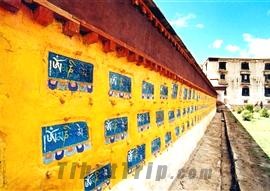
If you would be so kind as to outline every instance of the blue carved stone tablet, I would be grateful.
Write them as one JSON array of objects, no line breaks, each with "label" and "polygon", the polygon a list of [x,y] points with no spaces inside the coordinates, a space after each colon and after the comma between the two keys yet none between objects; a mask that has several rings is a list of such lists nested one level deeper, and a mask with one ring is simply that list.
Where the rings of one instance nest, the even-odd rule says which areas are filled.
[{"label": "blue carved stone tablet", "polygon": [[171,132],[169,131],[170,132],[166,132],[165,137],[165,146],[168,146],[171,142]]},{"label": "blue carved stone tablet", "polygon": [[188,92],[187,88],[184,88],[183,91],[183,98],[185,101],[188,97]]},{"label": "blue carved stone tablet", "polygon": [[178,98],[177,97],[178,89],[178,85],[177,84],[173,84],[172,87],[172,93],[171,97],[174,99]]},{"label": "blue carved stone tablet", "polygon": [[154,139],[151,143],[151,153],[154,155],[158,153],[159,151],[160,153],[161,145],[161,139],[159,138]]},{"label": "blue carved stone tablet", "polygon": [[188,121],[187,120],[186,124],[187,130],[190,126],[190,122]]},{"label": "blue carved stone tablet", "polygon": [[143,131],[147,129],[149,129],[150,125],[150,113],[148,112],[143,113],[137,114],[137,122],[138,130],[139,132]]},{"label": "blue carved stone tablet", "polygon": [[85,150],[90,148],[89,140],[88,129],[86,122],[81,121],[79,122],[75,122],[42,127],[42,142],[43,162],[47,164],[55,160],[61,160],[65,156],[69,156],[78,153],[82,152]]},{"label": "blue carved stone tablet", "polygon": [[183,123],[181,127],[182,133],[185,131],[185,124]]},{"label": "blue carved stone tablet", "polygon": [[177,118],[180,118],[181,116],[181,110],[179,109],[177,109],[176,114]]},{"label": "blue carved stone tablet", "polygon": [[119,117],[121,118],[117,118],[106,120],[104,124],[105,130],[105,140],[106,144],[108,144],[113,143],[118,141],[123,140],[127,137],[128,121],[128,118],[126,117]]},{"label": "blue carved stone tablet", "polygon": [[193,90],[189,89],[188,94],[188,99],[190,100],[192,96],[192,91]]},{"label": "blue carved stone tablet", "polygon": [[187,115],[186,114],[186,108],[183,108],[183,116]]},{"label": "blue carved stone tablet", "polygon": [[51,52],[49,52],[48,59],[48,87],[53,90],[55,89],[75,91],[89,92],[90,94],[93,90],[93,72],[94,66],[90,63],[85,62],[75,59],[58,54]]},{"label": "blue carved stone tablet", "polygon": [[127,163],[128,170],[128,173],[130,173],[132,172],[137,168],[141,166],[145,159],[145,144],[141,144],[143,145],[140,145],[128,151],[127,158],[128,165]]},{"label": "blue carved stone tablet", "polygon": [[175,126],[175,134],[177,137],[180,136],[180,129],[178,125],[176,128]]},{"label": "blue carved stone tablet", "polygon": [[156,114],[156,122],[157,126],[159,126],[163,124],[164,124],[164,112],[162,109],[161,111],[157,111]]},{"label": "blue carved stone tablet", "polygon": [[168,97],[168,87],[164,85],[161,85],[160,88],[160,99],[167,99]]},{"label": "blue carved stone tablet", "polygon": [[85,191],[102,190],[106,188],[110,183],[110,179],[112,174],[111,164],[108,164],[92,172],[86,176],[84,178],[84,189]]},{"label": "blue carved stone tablet", "polygon": [[142,83],[142,98],[145,99],[154,99],[154,85],[148,82],[144,81]]},{"label": "blue carved stone tablet", "polygon": [[170,111],[168,112],[169,122],[173,122],[175,120],[175,116],[174,111]]},{"label": "blue carved stone tablet", "polygon": [[112,72],[109,72],[109,81],[110,85],[109,96],[125,98],[126,99],[130,99],[131,97],[131,78],[124,75]]}]

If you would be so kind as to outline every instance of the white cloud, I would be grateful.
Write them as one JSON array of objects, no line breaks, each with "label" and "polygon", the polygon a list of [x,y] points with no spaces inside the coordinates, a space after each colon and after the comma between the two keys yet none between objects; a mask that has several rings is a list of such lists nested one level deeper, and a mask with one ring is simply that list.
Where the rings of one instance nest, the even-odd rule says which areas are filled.
[{"label": "white cloud", "polygon": [[236,52],[240,50],[240,47],[239,47],[235,45],[230,45],[232,44],[228,45],[224,48],[228,51],[231,52]]},{"label": "white cloud", "polygon": [[170,20],[169,22],[172,26],[180,28],[183,28],[188,27],[189,24],[187,23],[191,20],[196,18],[196,15],[191,13],[190,13],[186,15],[180,15],[178,14],[177,18],[173,20]]},{"label": "white cloud", "polygon": [[251,57],[270,58],[270,38],[261,38],[255,37],[250,34],[246,33],[244,33],[243,36],[244,41],[247,43],[247,48],[240,51],[241,56],[250,57]]},{"label": "white cloud", "polygon": [[195,25],[195,27],[201,29],[205,27],[204,24],[200,23],[199,23]]},{"label": "white cloud", "polygon": [[212,44],[212,48],[218,49],[221,48],[222,44],[223,44],[223,40],[219,39],[215,40]]}]

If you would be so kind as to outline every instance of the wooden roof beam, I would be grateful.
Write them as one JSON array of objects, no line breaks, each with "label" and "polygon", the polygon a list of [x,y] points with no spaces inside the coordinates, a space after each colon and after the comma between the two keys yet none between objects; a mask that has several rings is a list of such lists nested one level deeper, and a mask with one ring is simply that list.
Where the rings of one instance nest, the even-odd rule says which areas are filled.
[{"label": "wooden roof beam", "polygon": [[142,65],[144,61],[144,57],[140,56],[138,56],[138,59],[136,65],[138,66]]},{"label": "wooden roof beam", "polygon": [[87,34],[83,36],[83,43],[89,45],[95,43],[97,43],[99,40],[99,35],[97,33],[93,32],[91,32],[87,33]]},{"label": "wooden roof beam", "polygon": [[112,52],[116,50],[116,43],[114,41],[110,40],[104,40],[103,43],[103,50],[105,53]]},{"label": "wooden roof beam", "polygon": [[21,0],[0,0],[0,6],[7,10],[11,12],[15,12],[14,13],[18,11],[20,9],[21,5]]},{"label": "wooden roof beam", "polygon": [[75,35],[75,34],[79,34],[80,30],[80,24],[69,20],[65,21],[67,22],[64,22],[63,26],[62,30],[63,28],[63,33],[66,35],[71,37]]},{"label": "wooden roof beam", "polygon": [[128,53],[128,50],[125,48],[121,46],[117,46],[116,49],[116,56],[119,57],[126,57]]},{"label": "wooden roof beam", "polygon": [[128,51],[127,60],[130,62],[136,62],[138,60],[137,56],[134,52],[130,51]]},{"label": "wooden roof beam", "polygon": [[44,26],[46,26],[52,23],[54,19],[54,15],[52,11],[47,8],[43,6],[38,6],[33,12],[33,17],[35,21]]}]

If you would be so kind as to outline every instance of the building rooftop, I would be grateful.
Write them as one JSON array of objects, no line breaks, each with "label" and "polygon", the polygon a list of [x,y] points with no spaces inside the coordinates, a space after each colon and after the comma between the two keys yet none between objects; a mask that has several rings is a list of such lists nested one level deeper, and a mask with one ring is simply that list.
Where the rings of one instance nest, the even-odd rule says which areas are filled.
[{"label": "building rooftop", "polygon": [[270,62],[270,57],[268,58],[247,58],[233,57],[210,57],[206,60],[211,61],[226,60],[269,60]]}]

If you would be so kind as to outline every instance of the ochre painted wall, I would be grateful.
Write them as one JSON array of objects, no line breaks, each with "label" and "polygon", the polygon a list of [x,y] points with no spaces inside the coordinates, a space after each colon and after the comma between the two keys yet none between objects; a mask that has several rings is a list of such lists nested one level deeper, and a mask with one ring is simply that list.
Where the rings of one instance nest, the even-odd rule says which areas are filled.
[{"label": "ochre painted wall", "polygon": [[[23,9],[14,15],[0,8],[0,124],[0,143],[1,147],[0,186],[9,190],[83,190],[84,180],[79,178],[81,162],[85,162],[93,168],[108,163],[117,164],[114,174],[116,178],[111,179],[111,187],[121,180],[124,169],[122,163],[127,161],[127,154],[128,150],[139,144],[146,143],[146,162],[153,159],[150,149],[151,141],[157,137],[161,137],[161,151],[165,150],[164,138],[166,131],[171,131],[173,142],[177,139],[174,132],[175,127],[184,125],[194,117],[202,119],[210,111],[215,107],[215,98],[197,92],[200,96],[200,100],[184,100],[178,96],[176,100],[171,98],[171,89],[173,81],[134,63],[127,62],[126,58],[117,58],[114,53],[105,54],[100,43],[93,44],[89,46],[84,45],[80,36],[68,37],[62,33],[62,25],[56,22],[46,27],[41,26],[33,21],[29,12]],[[68,162],[63,179],[58,179],[58,160],[48,164],[43,164],[42,153],[42,139],[41,130],[44,126],[71,122],[75,121],[86,121],[89,129],[91,148],[82,153],[63,158],[60,162]],[[92,63],[94,67],[93,84],[93,93],[76,92],[56,90],[50,90],[47,85],[48,75],[48,55],[49,51],[87,62]],[[111,144],[105,144],[104,133],[104,121],[118,116],[127,116],[129,121],[127,139]],[[109,85],[109,70],[132,77],[132,98],[128,100],[120,98],[108,97]],[[200,110],[180,118],[171,123],[168,122],[168,110],[181,109],[181,114],[184,108],[192,105],[201,106]],[[150,129],[140,133],[137,127],[137,114],[149,110],[151,119]],[[145,100],[141,98],[143,79],[154,84],[154,100]],[[169,87],[169,100],[159,100],[159,87],[162,83]],[[155,120],[155,112],[161,109],[165,111],[164,126],[157,127]],[[77,169],[75,179],[69,179],[72,162],[77,162]],[[177,82],[180,88],[183,92],[184,85]]]}]

